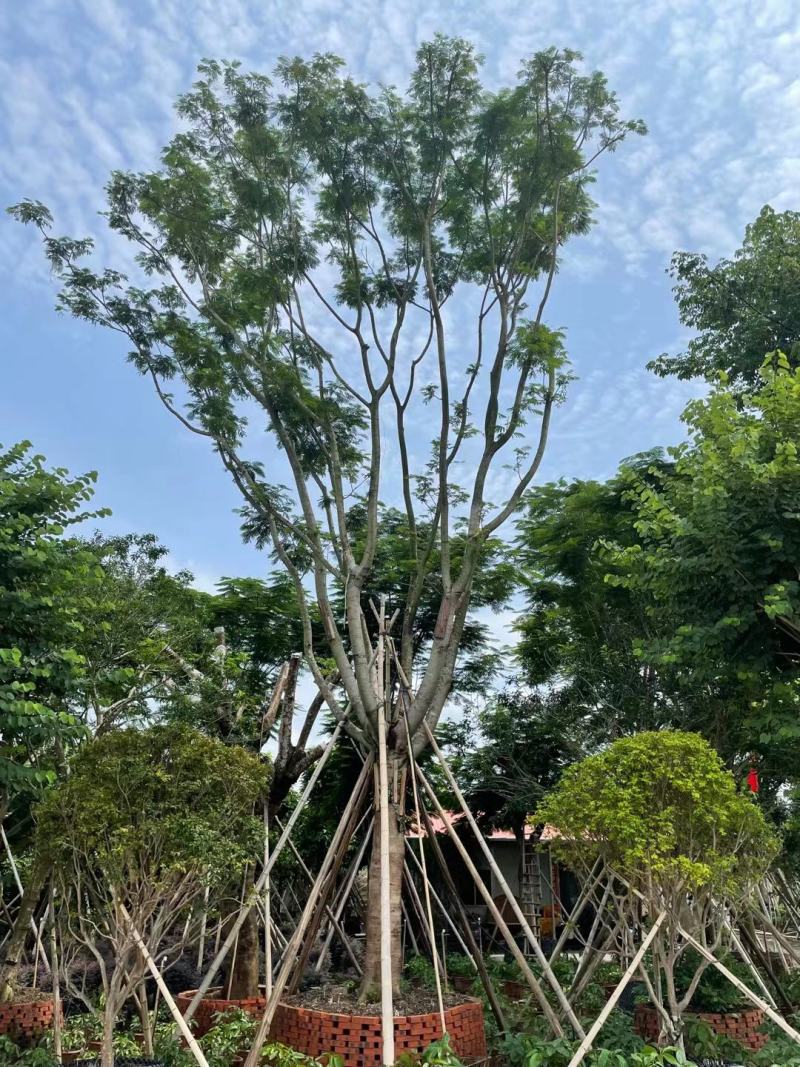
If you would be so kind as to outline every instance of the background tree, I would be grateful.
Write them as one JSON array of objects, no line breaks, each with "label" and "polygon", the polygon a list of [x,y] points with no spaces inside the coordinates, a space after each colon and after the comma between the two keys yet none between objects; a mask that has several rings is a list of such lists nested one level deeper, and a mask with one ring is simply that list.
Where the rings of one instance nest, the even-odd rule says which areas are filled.
[{"label": "background tree", "polygon": [[697,957],[695,970],[681,998],[676,991],[675,970],[688,948],[682,929],[715,951],[727,936],[724,908],[744,901],[752,887],[762,878],[779,846],[751,795],[737,792],[735,781],[709,743],[696,734],[665,730],[619,739],[601,753],[590,756],[567,769],[558,785],[538,808],[536,818],[556,826],[561,834],[550,844],[555,854],[585,876],[599,859],[630,888],[629,917],[638,915],[640,899],[651,922],[663,911],[668,914],[653,943],[650,972],[640,969],[671,1044],[681,1039],[682,1017],[708,964],[704,957]]},{"label": "background tree", "polygon": [[682,323],[697,332],[684,352],[674,356],[663,354],[648,366],[660,375],[674,374],[683,379],[703,377],[713,381],[723,371],[734,387],[752,387],[759,382],[759,369],[766,353],[779,350],[785,353],[793,367],[800,361],[800,214],[792,211],[778,213],[766,205],[756,220],[747,227],[742,245],[731,259],[723,259],[710,268],[706,255],[677,251],[673,257],[670,272],[677,282],[674,290]]},{"label": "background tree", "polygon": [[[421,751],[448,698],[477,568],[486,545],[516,508],[539,468],[555,406],[567,382],[562,337],[543,323],[562,245],[591,224],[592,164],[643,125],[620,119],[616,100],[601,74],[581,75],[575,52],[548,50],[523,63],[516,85],[490,94],[479,83],[477,57],[468,42],[439,36],[421,46],[406,95],[389,88],[373,93],[340,72],[341,61],[328,55],[279,61],[275,86],[263,75],[241,73],[235,64],[204,63],[199,83],[177,105],[186,128],[169,143],[155,174],[113,174],[108,186],[108,222],[136,248],[145,277],[139,285],[112,268],[96,272],[83,263],[91,241],[50,237],[47,208],[25,201],[13,213],[41,228],[49,260],[62,281],[61,307],[126,336],[134,365],[152,380],[160,401],[190,429],[209,440],[244,496],[247,516],[293,578],[303,625],[305,659],[333,715],[346,714],[319,657],[332,658],[350,713],[347,730],[362,746],[374,746],[385,695],[373,667],[364,592],[370,587],[377,550],[381,499],[403,501],[410,568],[396,648],[406,676],[418,682],[406,713],[414,743]],[[376,984],[379,965],[378,847],[373,850],[364,992]],[[414,660],[414,627],[425,589],[432,580],[441,590],[433,635],[420,663]],[[395,973],[399,977],[399,925],[403,846],[401,823],[390,822]],[[246,423],[255,407],[273,452],[254,453],[259,438]],[[425,426],[433,438],[427,461],[409,441]],[[391,759],[404,760],[405,729],[390,730]],[[332,607],[336,589],[345,590],[344,619]],[[459,291],[458,337],[448,311]],[[313,629],[317,613],[324,637],[322,654]],[[398,478],[387,485],[387,454]],[[461,332],[469,317],[473,325],[466,347]],[[511,464],[505,479],[496,477],[502,463]]]},{"label": "background tree", "polygon": [[203,910],[196,907],[208,885],[212,896],[228,887],[232,875],[240,874],[263,842],[262,803],[268,790],[269,767],[237,746],[229,746],[181,726],[158,726],[147,729],[121,729],[104,734],[83,746],[72,763],[70,775],[42,802],[37,812],[37,850],[53,871],[60,889],[61,911],[73,949],[90,953],[99,967],[104,992],[102,1064],[113,1065],[112,1039],[115,1022],[123,1004],[144,978],[145,964],[135,938],[134,927],[154,957],[174,963]]},{"label": "background tree", "polygon": [[648,597],[640,591],[611,581],[617,569],[602,545],[610,540],[623,547],[639,544],[634,507],[628,495],[631,477],[647,482],[670,466],[659,450],[626,460],[619,474],[606,482],[578,481],[545,485],[528,493],[525,509],[517,523],[516,559],[527,606],[517,623],[520,638],[517,650],[524,680],[530,685],[555,687],[560,705],[587,741],[597,744],[619,735],[681,721],[683,704],[677,706],[664,678],[659,677],[654,663],[640,654],[642,644],[653,636],[655,623],[648,613]]},{"label": "background tree", "polygon": [[639,651],[680,689],[698,692],[702,698],[692,702],[696,724],[725,757],[747,759],[751,750],[762,753],[762,766],[774,787],[795,776],[800,700],[800,474],[800,373],[780,354],[766,360],[753,393],[734,393],[722,383],[708,397],[691,402],[683,415],[691,439],[670,451],[675,468],[642,479],[631,471],[628,490],[640,543],[611,549],[610,556],[617,573],[610,579],[643,599],[653,630],[640,638]]}]

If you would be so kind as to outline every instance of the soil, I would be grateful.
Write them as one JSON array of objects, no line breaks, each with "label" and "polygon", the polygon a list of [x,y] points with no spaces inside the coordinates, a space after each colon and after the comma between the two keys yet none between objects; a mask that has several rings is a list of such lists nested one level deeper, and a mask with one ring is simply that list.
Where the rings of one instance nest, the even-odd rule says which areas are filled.
[{"label": "soil", "polygon": [[[357,998],[357,993],[347,985],[328,984],[310,988],[306,990],[283,998],[284,1002],[291,1005],[326,1012],[352,1015],[381,1016],[381,999],[360,1003]],[[439,1009],[436,995],[428,990],[409,988],[394,998],[394,1016],[404,1016],[437,1013]],[[444,1008],[450,1008],[473,999],[461,993],[443,993]]]},{"label": "soil", "polygon": [[20,986],[15,989],[11,1003],[17,1004],[22,1003],[38,1003],[53,1000],[52,994],[37,988],[36,989]]}]

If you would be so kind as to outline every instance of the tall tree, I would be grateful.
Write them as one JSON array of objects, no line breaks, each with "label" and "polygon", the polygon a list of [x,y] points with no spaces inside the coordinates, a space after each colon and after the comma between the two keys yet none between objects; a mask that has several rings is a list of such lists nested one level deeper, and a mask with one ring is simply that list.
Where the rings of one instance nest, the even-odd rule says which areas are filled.
[{"label": "tall tree", "polygon": [[693,703],[696,724],[727,757],[746,759],[750,750],[762,752],[765,768],[775,785],[796,777],[800,676],[800,504],[800,370],[779,353],[765,360],[754,390],[743,395],[720,384],[708,397],[691,402],[683,415],[691,438],[671,451],[675,469],[665,472],[654,471],[648,480],[629,474],[629,491],[640,542],[610,550],[618,584],[644,599],[654,632],[641,643],[643,653],[680,689],[686,687],[700,695]]},{"label": "tall tree", "polygon": [[[108,223],[137,250],[145,278],[138,285],[114,269],[95,271],[83,264],[92,242],[50,236],[51,215],[42,204],[26,202],[11,210],[41,229],[50,262],[62,280],[61,307],[126,336],[134,365],[151,380],[162,403],[191,431],[207,438],[240,489],[248,515],[293,578],[303,622],[305,659],[333,715],[345,719],[345,704],[327,677],[320,656],[332,657],[349,709],[347,730],[363,747],[375,746],[385,699],[373,658],[365,597],[376,562],[381,498],[403,502],[409,571],[396,650],[406,676],[418,683],[406,709],[410,735],[421,752],[449,694],[477,570],[486,544],[514,512],[541,465],[554,407],[564,395],[566,361],[561,335],[544,324],[563,243],[591,226],[593,164],[643,125],[623,119],[602,74],[580,75],[575,52],[548,50],[523,63],[516,85],[491,94],[479,84],[479,59],[468,42],[439,36],[422,46],[405,96],[390,87],[374,93],[340,72],[341,61],[329,55],[279,61],[274,84],[262,74],[243,74],[235,64],[203,63],[199,82],[177,105],[186,127],[167,147],[157,173],[113,175],[108,186]],[[372,860],[364,992],[376,985],[379,969],[379,834]],[[389,821],[395,982],[399,974],[399,925],[403,846],[401,822]],[[415,620],[430,582],[440,589],[433,638],[415,662]],[[406,732],[393,699],[388,711],[390,761],[406,759]],[[344,617],[334,610],[333,589],[345,589]],[[272,451],[255,453],[262,425]],[[317,612],[325,639],[322,653],[312,623]],[[427,459],[418,437],[433,434]],[[354,507],[359,515],[357,539],[350,524]]]},{"label": "tall tree", "polygon": [[631,477],[652,481],[655,471],[666,471],[670,465],[658,449],[626,460],[619,474],[605,482],[579,480],[545,485],[530,492],[517,525],[516,555],[527,604],[517,624],[520,635],[518,654],[525,681],[530,685],[555,687],[561,707],[568,709],[589,743],[602,743],[612,737],[673,722],[681,717],[663,678],[659,678],[654,664],[641,654],[642,645],[655,634],[645,595],[611,581],[617,569],[602,545],[609,540],[620,546],[638,545],[640,538],[635,526],[635,509],[628,496]]},{"label": "tall tree", "polygon": [[766,352],[782,350],[794,367],[800,362],[800,213],[791,211],[780,213],[765,205],[756,220],[746,228],[743,244],[730,259],[722,259],[714,266],[709,266],[707,256],[698,253],[675,252],[669,271],[676,280],[675,292],[682,323],[696,331],[685,352],[675,355],[662,354],[649,366],[661,376],[674,374],[683,379],[704,377],[712,380],[724,372],[734,387],[751,387],[759,381],[759,370]]}]

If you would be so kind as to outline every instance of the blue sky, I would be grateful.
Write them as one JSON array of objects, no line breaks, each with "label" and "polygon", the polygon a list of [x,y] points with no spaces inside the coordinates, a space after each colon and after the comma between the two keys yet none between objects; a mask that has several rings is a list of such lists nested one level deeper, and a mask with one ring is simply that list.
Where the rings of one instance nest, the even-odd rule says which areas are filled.
[{"label": "blue sky", "polygon": [[[31,0],[0,5],[0,204],[30,196],[49,203],[59,232],[97,235],[100,257],[113,262],[115,252],[96,213],[102,207],[102,186],[110,169],[154,167],[159,149],[176,128],[171,101],[190,84],[197,61],[205,56],[240,58],[247,66],[268,71],[279,54],[335,50],[360,78],[405,84],[415,47],[437,30],[468,36],[486,57],[484,79],[493,87],[512,80],[522,57],[552,44],[580,49],[587,67],[605,70],[626,115],[644,118],[651,130],[604,165],[597,191],[597,226],[569,252],[547,319],[564,330],[578,380],[555,421],[544,477],[608,476],[626,454],[680,439],[679,411],[698,386],[656,379],[643,368],[649,357],[684,344],[664,267],[677,247],[727,255],[739,244],[744,226],[767,201],[779,209],[798,206],[800,163],[800,8],[794,0],[693,0],[467,2],[409,0],[405,3],[225,0]],[[263,574],[266,562],[239,540],[235,492],[204,442],[189,435],[159,407],[150,387],[124,362],[124,348],[110,335],[54,313],[54,290],[33,234],[3,218],[0,230],[0,442],[29,438],[56,465],[100,471],[97,501],[114,509],[108,529],[154,531],[168,546],[176,565],[191,567],[204,587],[222,574]]]}]

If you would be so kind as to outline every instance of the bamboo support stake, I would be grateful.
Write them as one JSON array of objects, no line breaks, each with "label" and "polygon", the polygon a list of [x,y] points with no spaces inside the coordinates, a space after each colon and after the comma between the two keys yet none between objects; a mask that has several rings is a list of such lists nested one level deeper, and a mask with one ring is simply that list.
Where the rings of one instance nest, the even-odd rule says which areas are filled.
[{"label": "bamboo support stake", "polygon": [[[358,975],[362,973],[360,965],[354,954],[349,942],[335,914],[330,906],[326,904],[324,910],[333,930],[337,933]],[[313,886],[314,878],[292,840],[288,838],[289,848],[309,881]],[[281,823],[276,819],[279,828]]]},{"label": "bamboo support stake", "polygon": [[[360,869],[363,859],[372,831],[372,821],[368,825],[364,837],[347,875],[338,900],[334,907],[334,915],[337,921],[340,921],[351,892],[354,883]],[[335,931],[332,923],[327,932],[323,946],[315,966],[317,974],[321,969],[330,947]]]},{"label": "bamboo support stake", "polygon": [[[264,910],[264,941],[265,963],[265,994],[268,1000],[272,990],[272,943],[271,920],[271,882],[269,873],[265,877],[263,906]],[[264,828],[264,871],[269,872],[269,820],[268,805],[265,800],[263,808]]]},{"label": "bamboo support stake", "polygon": [[[430,891],[432,898],[437,905],[445,921],[458,942],[464,954],[472,960],[473,965],[477,969],[473,955],[460,933],[457,926],[450,915],[441,899],[434,888],[430,885]],[[406,844],[407,850],[417,869],[424,877],[428,877],[423,872],[419,859],[414,850],[410,840],[406,839]]]},{"label": "bamboo support stake", "polygon": [[679,930],[684,939],[735,986],[743,995],[759,1008],[794,1041],[800,1044],[800,1033],[791,1026],[771,1005],[751,991],[748,986],[729,970],[703,945],[679,926]]},{"label": "bamboo support stake", "polygon": [[[408,748],[408,756],[411,769],[412,794],[415,807],[416,822],[419,828],[421,818],[417,778],[415,771],[415,761],[411,735],[405,707],[403,715]],[[427,871],[424,848],[420,847],[420,862],[425,900],[427,919],[430,931],[431,945],[435,947],[435,937],[432,906],[431,901],[431,889]],[[447,1034],[447,1029],[442,994],[442,986],[436,952],[434,948],[433,957],[434,972],[438,1004],[443,1034]],[[443,946],[442,953],[442,966],[446,968],[446,954]],[[445,984],[447,979],[445,970]],[[407,691],[403,690],[404,697]]]},{"label": "bamboo support stake", "polygon": [[257,1067],[262,1047],[267,1039],[277,1005],[287,985],[296,961],[296,957],[313,914],[318,906],[324,886],[336,858],[340,852],[342,841],[350,838],[372,769],[372,758],[368,756],[364,763],[355,787],[326,854],[305,906],[289,941],[273,985],[272,994],[268,999],[252,1046],[243,1067]]},{"label": "bamboo support stake", "polygon": [[[24,891],[14,856],[7,838],[4,827],[0,821],[0,835],[5,849],[22,905],[24,898]],[[38,928],[32,914],[29,921],[35,938],[38,951],[41,953],[42,958],[45,969],[49,972],[50,968],[41,940]]]},{"label": "bamboo support stake", "polygon": [[324,751],[311,774],[301,795],[287,822],[285,829],[270,856],[269,861],[254,885],[222,945],[218,949],[210,966],[187,1009],[185,1018],[190,1021],[199,1005],[211,987],[215,977],[233,945],[253,906],[262,893],[267,880],[274,865],[280,855],[295,824],[305,806],[314,787],[337,742],[344,724],[344,719],[338,722]]},{"label": "bamboo support stake", "polygon": [[199,973],[202,968],[204,957],[208,914],[209,892],[209,886],[206,885],[204,892],[198,948],[197,969]]},{"label": "bamboo support stake", "polygon": [[631,962],[592,1026],[588,1032],[583,1038],[578,1048],[570,1061],[568,1067],[578,1067],[591,1047],[596,1037],[602,1028],[639,965],[659,929],[666,917],[666,912],[662,910],[634,956]]},{"label": "bamboo support stake", "polygon": [[62,1028],[61,1009],[60,976],[58,958],[55,906],[55,891],[53,881],[51,877],[49,891],[49,911],[50,919],[49,926],[50,948],[50,956],[52,967],[52,988],[54,1009],[53,1020],[53,1053],[56,1060],[60,1063],[62,1048],[61,1032]]},{"label": "bamboo support stake", "polygon": [[378,751],[380,858],[380,903],[381,909],[380,938],[382,1041],[382,1062],[387,1067],[394,1065],[394,1024],[392,986],[392,929],[389,838],[389,789],[386,742],[385,690],[385,597],[381,596],[380,607],[380,629],[378,641],[376,692],[378,700]]},{"label": "bamboo support stake", "polygon": [[480,893],[511,953],[522,972],[554,1034],[558,1037],[563,1036],[563,1029],[557,1016],[553,1010],[527,960],[517,944],[508,926],[463,843],[448,819],[432,787],[418,764],[416,772],[423,787],[430,797],[439,817],[442,819],[453,842]]},{"label": "bamboo support stake", "polygon": [[178,1008],[153,958],[139,932],[134,925],[130,916],[123,902],[117,901],[123,917],[128,924],[133,938],[142,955],[153,978],[189,1049],[200,1067],[209,1067],[208,1061],[188,1025],[187,1021]]},{"label": "bamboo support stake", "polygon": [[493,983],[484,963],[482,948],[477,944],[466,912],[438,841],[424,802],[421,805],[421,811],[433,854],[438,864],[446,887],[462,925],[464,936],[470,947],[467,954],[471,956],[482,982],[491,1009],[497,1022],[500,1033],[506,1032],[507,1024]]},{"label": "bamboo support stake", "polygon": [[430,744],[440,763],[448,782],[487,861],[510,905],[517,921],[525,934],[544,975],[556,996],[566,1018],[578,1036],[583,1037],[585,1032],[550,965],[516,898],[513,894],[471,812],[443,754],[440,749],[428,724],[423,719],[423,726]]}]

